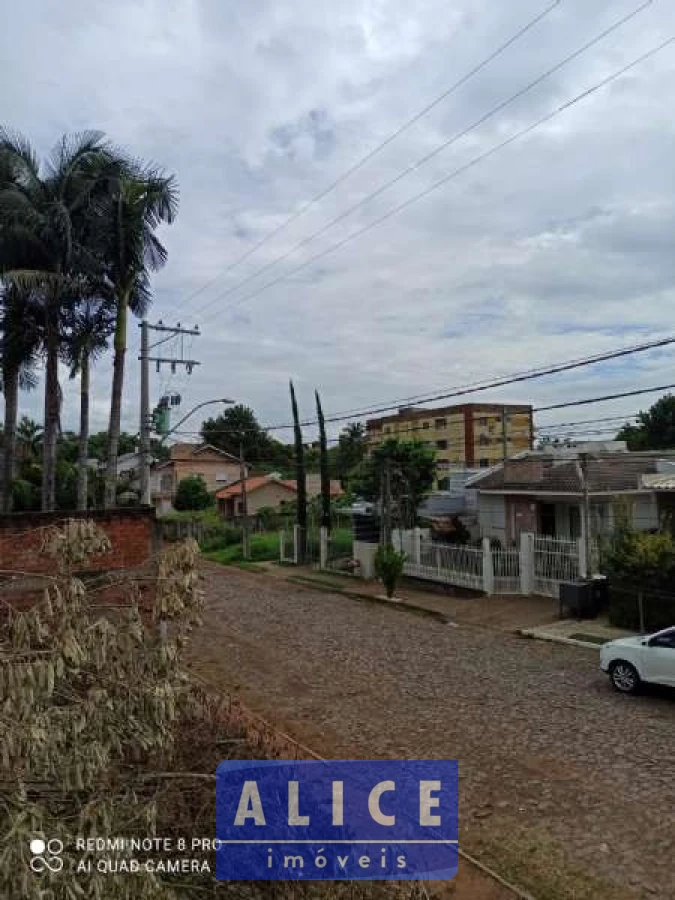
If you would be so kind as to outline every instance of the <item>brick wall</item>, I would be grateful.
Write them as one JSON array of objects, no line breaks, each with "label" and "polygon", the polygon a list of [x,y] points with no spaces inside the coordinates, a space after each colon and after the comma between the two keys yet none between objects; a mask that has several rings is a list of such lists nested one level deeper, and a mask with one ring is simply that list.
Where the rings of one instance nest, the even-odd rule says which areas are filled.
[{"label": "brick wall", "polygon": [[114,548],[110,553],[92,559],[86,566],[87,570],[106,571],[138,567],[159,549],[157,524],[154,509],[144,507],[104,511],[42,513],[35,512],[0,515],[0,578],[8,571],[41,574],[47,574],[54,570],[54,560],[42,553],[41,549],[45,528],[61,523],[67,518],[93,519],[107,534]]}]

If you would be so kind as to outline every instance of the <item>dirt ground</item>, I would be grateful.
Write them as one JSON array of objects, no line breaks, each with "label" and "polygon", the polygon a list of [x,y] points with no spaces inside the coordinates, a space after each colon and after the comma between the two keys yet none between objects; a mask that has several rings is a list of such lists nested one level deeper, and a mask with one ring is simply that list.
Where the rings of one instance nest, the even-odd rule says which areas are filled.
[{"label": "dirt ground", "polygon": [[[239,695],[247,705],[327,758],[457,758],[460,763],[461,846],[541,900],[626,900],[675,897],[672,861],[675,827],[675,706],[671,695],[654,694],[630,699],[614,694],[598,669],[595,653],[582,649],[527,640],[465,622],[453,626],[397,608],[365,602],[233,569],[205,567],[206,626],[196,635],[190,652],[195,671],[211,683]],[[456,897],[482,899],[510,896],[487,882],[479,888],[469,882],[474,872],[465,869],[456,883]]]}]

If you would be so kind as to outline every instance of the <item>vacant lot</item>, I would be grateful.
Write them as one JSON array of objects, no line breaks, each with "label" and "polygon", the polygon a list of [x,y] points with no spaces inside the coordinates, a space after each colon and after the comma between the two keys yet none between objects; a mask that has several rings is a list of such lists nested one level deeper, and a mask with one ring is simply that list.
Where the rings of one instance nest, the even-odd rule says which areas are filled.
[{"label": "vacant lot", "polygon": [[675,877],[672,863],[675,831],[675,702],[667,694],[628,698],[614,694],[598,671],[596,652],[521,639],[472,626],[452,627],[396,609],[293,586],[255,574],[207,566],[204,577],[208,600],[205,627],[196,635],[192,649],[194,669],[210,681],[239,694],[246,703],[326,757],[458,758],[460,764],[462,845],[543,899],[675,897]]}]

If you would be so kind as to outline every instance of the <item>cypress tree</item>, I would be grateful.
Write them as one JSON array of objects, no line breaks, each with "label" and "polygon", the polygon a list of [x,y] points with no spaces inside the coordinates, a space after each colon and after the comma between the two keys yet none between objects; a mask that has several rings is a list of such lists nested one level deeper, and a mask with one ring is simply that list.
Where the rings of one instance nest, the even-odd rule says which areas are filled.
[{"label": "cypress tree", "polygon": [[330,481],[328,452],[324,418],[318,391],[315,391],[318,424],[319,426],[320,448],[320,471],[321,493],[321,525],[329,530],[331,526],[330,491]]},{"label": "cypress tree", "polygon": [[305,563],[307,530],[307,500],[304,450],[297,403],[293,383],[291,379],[290,384],[290,390],[294,428],[295,460],[296,465],[297,505],[296,521],[299,528],[298,560],[300,564]]}]

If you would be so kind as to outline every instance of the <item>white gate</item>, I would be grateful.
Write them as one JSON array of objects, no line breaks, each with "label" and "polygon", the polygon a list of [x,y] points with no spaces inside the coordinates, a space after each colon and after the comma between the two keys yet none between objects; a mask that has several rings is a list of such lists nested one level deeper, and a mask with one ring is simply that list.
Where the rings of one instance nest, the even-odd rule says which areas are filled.
[{"label": "white gate", "polygon": [[520,553],[518,549],[510,549],[495,548],[491,549],[493,577],[493,593],[498,594],[519,594],[521,590],[520,559]]},{"label": "white gate", "polygon": [[557,598],[559,594],[559,586],[561,582],[578,580],[580,576],[579,553],[579,543],[575,540],[558,539],[541,536],[534,536],[534,593]]},{"label": "white gate", "polygon": [[469,547],[448,545],[422,540],[420,544],[420,553],[419,562],[407,559],[404,565],[404,574],[481,591],[483,590],[483,550]]}]

